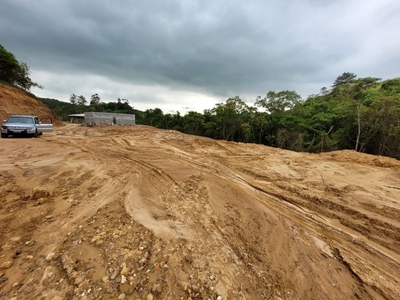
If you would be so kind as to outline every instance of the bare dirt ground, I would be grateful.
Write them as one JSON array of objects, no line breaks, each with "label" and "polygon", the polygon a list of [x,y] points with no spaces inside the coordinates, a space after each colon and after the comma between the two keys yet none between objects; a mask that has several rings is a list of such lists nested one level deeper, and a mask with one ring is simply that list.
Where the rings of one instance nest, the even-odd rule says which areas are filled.
[{"label": "bare dirt ground", "polygon": [[316,155],[291,152],[258,145],[219,141],[141,126],[88,128],[70,124],[38,138],[0,139],[0,299],[299,299],[400,299],[400,162],[392,159],[344,151]]}]

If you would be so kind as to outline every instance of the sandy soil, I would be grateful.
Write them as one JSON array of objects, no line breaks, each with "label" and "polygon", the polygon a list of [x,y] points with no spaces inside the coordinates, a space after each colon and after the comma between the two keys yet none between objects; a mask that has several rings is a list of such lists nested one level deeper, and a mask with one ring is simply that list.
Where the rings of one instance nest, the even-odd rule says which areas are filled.
[{"label": "sandy soil", "polygon": [[38,138],[0,139],[0,299],[301,299],[400,299],[400,162],[392,159],[344,151],[316,155],[292,152],[257,145],[218,141],[143,126],[90,128],[70,124]]}]

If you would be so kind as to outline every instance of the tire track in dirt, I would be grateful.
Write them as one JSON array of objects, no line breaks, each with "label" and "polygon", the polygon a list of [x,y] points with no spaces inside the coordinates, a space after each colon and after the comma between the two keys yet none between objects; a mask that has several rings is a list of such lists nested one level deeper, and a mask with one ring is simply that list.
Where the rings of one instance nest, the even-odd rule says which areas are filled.
[{"label": "tire track in dirt", "polygon": [[[14,176],[21,174],[30,184],[18,188],[1,172],[12,193],[0,190],[9,203],[3,207],[9,218],[17,209],[22,214],[32,211],[35,206],[19,205],[19,196],[30,194],[34,186],[40,182],[51,191],[51,201],[40,205],[51,218],[35,219],[32,235],[23,238],[37,241],[29,250],[22,248],[25,254],[32,253],[33,260],[13,259],[15,265],[22,262],[22,271],[33,270],[26,274],[14,272],[14,266],[0,272],[0,278],[9,278],[0,285],[0,293],[20,299],[39,298],[50,300],[57,295],[74,299],[98,299],[102,297],[148,299],[251,299],[396,299],[399,293],[399,254],[388,246],[395,241],[399,225],[397,204],[387,202],[396,198],[397,189],[380,189],[373,183],[368,186],[362,182],[375,167],[363,168],[360,179],[352,179],[346,163],[326,162],[318,157],[259,146],[217,141],[144,127],[126,128],[118,127],[90,128],[67,126],[58,132],[43,139],[27,141],[23,159],[17,166],[8,165]],[[9,255],[13,249],[11,230],[17,230],[17,222],[5,229],[8,250],[0,253]],[[389,173],[381,173],[391,187],[400,185],[397,179]],[[41,149],[30,157],[28,152],[41,144],[45,147],[52,146],[52,151]],[[335,181],[336,172],[351,182]]]}]

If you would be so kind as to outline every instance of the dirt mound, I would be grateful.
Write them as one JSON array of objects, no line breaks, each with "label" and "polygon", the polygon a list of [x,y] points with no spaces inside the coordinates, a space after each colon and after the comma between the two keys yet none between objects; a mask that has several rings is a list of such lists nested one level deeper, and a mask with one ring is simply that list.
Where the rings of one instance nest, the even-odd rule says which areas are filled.
[{"label": "dirt mound", "polygon": [[217,141],[144,126],[88,128],[70,124],[35,139],[5,139],[0,145],[0,299],[340,299],[400,299],[400,179],[398,165],[392,160],[376,163],[376,158],[349,151],[318,155],[298,153],[256,145]]},{"label": "dirt mound", "polygon": [[14,87],[0,83],[0,121],[8,118],[12,114],[31,114],[39,116],[39,118],[44,119],[48,119],[50,118],[55,126],[63,126],[63,123],[59,119],[57,115],[45,105],[41,102],[29,94],[24,91]]},{"label": "dirt mound", "polygon": [[331,159],[337,161],[361,164],[389,168],[395,168],[400,169],[400,161],[393,158],[381,156],[359,153],[355,151],[349,150],[343,150],[341,151],[335,151],[323,154],[322,156],[327,159]]}]

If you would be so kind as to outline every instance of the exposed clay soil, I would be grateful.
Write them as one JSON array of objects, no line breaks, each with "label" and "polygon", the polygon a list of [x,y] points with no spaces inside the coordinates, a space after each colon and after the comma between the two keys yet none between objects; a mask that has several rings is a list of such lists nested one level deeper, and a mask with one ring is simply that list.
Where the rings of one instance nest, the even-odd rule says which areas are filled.
[{"label": "exposed clay soil", "polygon": [[7,85],[3,83],[0,83],[0,126],[3,120],[7,119],[10,115],[15,114],[32,114],[37,116],[42,119],[43,123],[50,123],[50,121],[57,126],[63,126],[63,123],[59,119],[57,115],[45,105],[30,94],[20,89]]},{"label": "exposed clay soil", "polygon": [[219,141],[141,126],[88,128],[73,124],[63,125],[52,111],[23,91],[0,84],[0,120],[17,113],[31,114],[54,119],[55,131],[36,138],[0,139],[0,299],[37,299],[50,300],[73,299],[393,299],[400,299],[400,162],[392,159],[345,151],[316,155],[292,152],[263,146]]},{"label": "exposed clay soil", "polygon": [[278,299],[400,299],[400,161],[345,150],[318,155],[291,152],[258,145],[219,141],[143,126],[90,128],[69,124],[37,138],[0,139],[0,299]]}]

